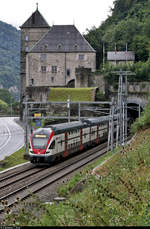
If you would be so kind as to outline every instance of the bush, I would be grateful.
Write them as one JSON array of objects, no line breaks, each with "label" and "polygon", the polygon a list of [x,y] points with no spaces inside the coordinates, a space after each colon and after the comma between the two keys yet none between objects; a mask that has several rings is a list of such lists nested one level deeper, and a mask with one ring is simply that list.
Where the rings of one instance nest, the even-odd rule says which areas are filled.
[{"label": "bush", "polygon": [[93,101],[94,93],[94,88],[51,88],[50,90],[49,97],[49,101],[67,101],[68,97],[70,96],[71,101]]},{"label": "bush", "polygon": [[8,105],[7,103],[2,100],[0,100],[0,112],[2,112],[2,113],[7,111]]},{"label": "bush", "polygon": [[139,130],[141,129],[145,129],[145,128],[149,127],[150,123],[150,96],[149,94],[148,101],[148,102],[143,111],[141,114],[140,120],[139,118],[137,119],[136,120],[132,125],[131,128],[131,132],[134,133]]}]

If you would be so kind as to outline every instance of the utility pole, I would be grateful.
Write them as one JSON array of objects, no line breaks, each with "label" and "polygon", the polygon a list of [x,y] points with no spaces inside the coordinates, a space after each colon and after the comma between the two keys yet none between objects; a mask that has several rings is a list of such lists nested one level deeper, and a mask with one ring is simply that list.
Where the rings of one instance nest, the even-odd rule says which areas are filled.
[{"label": "utility pole", "polygon": [[125,120],[125,142],[127,139],[127,128],[128,122],[127,117],[128,119],[127,114],[127,105],[128,91],[128,75],[126,71],[125,80],[125,94],[124,98],[125,112],[125,118],[124,116]]},{"label": "utility pole", "polygon": [[111,114],[111,150],[113,153],[114,149],[114,96],[112,99],[112,104],[111,111],[112,109]]},{"label": "utility pole", "polygon": [[80,101],[78,104],[78,119],[80,122]]},{"label": "utility pole", "polygon": [[111,105],[110,112],[109,116],[110,116],[109,122],[109,126],[108,139],[108,147],[107,145],[108,152],[110,147],[112,152],[114,151],[114,113],[115,109],[114,98],[114,96],[111,101]]},{"label": "utility pole", "polygon": [[[117,110],[118,116],[117,121],[117,125],[116,142],[116,146],[118,146],[118,139],[121,145],[125,143],[127,139],[127,106],[128,88],[128,75],[135,75],[135,73],[128,71],[122,71],[122,69],[119,70],[121,71],[113,71],[112,73],[119,75],[118,92]],[[125,88],[123,88],[123,81],[125,85]],[[125,75],[125,80],[124,78]]]},{"label": "utility pole", "polygon": [[68,114],[68,122],[70,122],[70,96],[68,96],[67,102]]},{"label": "utility pole", "polygon": [[25,122],[25,134],[24,139],[25,137],[25,150],[24,157],[25,159],[28,155],[27,151],[28,149],[28,106],[27,99],[25,99],[25,118],[24,116]]},{"label": "utility pole", "polygon": [[[122,72],[121,70],[119,74],[119,78],[118,93],[118,110],[119,114],[117,126],[118,126],[117,130],[119,131],[119,127],[120,129],[120,144],[122,143],[123,135],[123,124],[122,126],[123,122],[122,124],[123,114],[123,110],[122,112],[123,104],[123,97],[122,99],[123,93],[122,95],[123,89],[123,79]],[[119,136],[119,133],[117,133],[117,136]]]}]

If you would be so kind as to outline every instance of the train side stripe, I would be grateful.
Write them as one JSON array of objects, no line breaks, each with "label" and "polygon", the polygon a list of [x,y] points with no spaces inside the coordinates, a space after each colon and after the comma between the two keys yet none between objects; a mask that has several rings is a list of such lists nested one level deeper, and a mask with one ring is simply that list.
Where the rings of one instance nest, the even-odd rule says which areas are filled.
[{"label": "train side stripe", "polygon": [[46,148],[46,151],[48,147],[51,140],[54,135],[54,131],[52,131],[49,138]]}]

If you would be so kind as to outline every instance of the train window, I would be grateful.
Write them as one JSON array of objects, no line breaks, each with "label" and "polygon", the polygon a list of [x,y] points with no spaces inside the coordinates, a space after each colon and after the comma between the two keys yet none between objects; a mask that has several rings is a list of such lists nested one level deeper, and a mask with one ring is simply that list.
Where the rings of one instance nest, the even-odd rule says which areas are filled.
[{"label": "train window", "polygon": [[63,142],[61,139],[61,147],[63,143]]},{"label": "train window", "polygon": [[49,148],[50,149],[54,149],[55,147],[55,139],[51,144]]},{"label": "train window", "polygon": [[42,149],[46,148],[48,142],[48,138],[44,136],[45,137],[40,137],[40,134],[39,137],[33,137],[33,147],[36,149]]}]

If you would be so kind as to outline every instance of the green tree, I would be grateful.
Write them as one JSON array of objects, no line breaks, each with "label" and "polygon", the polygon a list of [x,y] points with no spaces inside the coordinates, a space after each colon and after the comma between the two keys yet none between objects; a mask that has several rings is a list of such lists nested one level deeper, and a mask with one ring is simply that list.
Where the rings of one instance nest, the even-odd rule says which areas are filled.
[{"label": "green tree", "polygon": [[97,67],[102,66],[103,59],[102,56],[103,51],[102,50],[102,44],[105,43],[105,51],[114,51],[116,46],[118,51],[126,51],[126,42],[128,45],[128,50],[135,51],[135,58],[136,62],[146,62],[149,57],[149,51],[150,43],[149,45],[150,37],[150,0],[114,0],[114,7],[111,9],[112,15],[108,17],[106,21],[101,24],[98,28],[93,28],[92,30],[88,30],[86,37],[91,45],[96,49],[97,53]]},{"label": "green tree", "polygon": [[149,52],[150,42],[149,38],[145,37],[147,36],[135,35],[133,39],[133,41],[131,45],[131,49],[135,51],[136,61],[147,61],[149,56]]},{"label": "green tree", "polygon": [[128,12],[131,7],[136,1],[137,0],[115,0],[114,2],[114,6],[115,6],[113,10],[111,11],[113,11],[113,15],[117,16],[118,19],[124,19],[125,17],[126,15],[127,17]]},{"label": "green tree", "polygon": [[4,102],[4,101],[0,99],[0,113],[6,113],[8,108],[8,104]]},{"label": "green tree", "polygon": [[96,68],[99,68],[100,66],[100,62],[103,57],[103,43],[102,39],[103,35],[103,31],[100,30],[95,28],[94,26],[91,30],[88,30],[87,28],[87,34],[85,36],[86,40],[90,42],[91,46],[96,50]]},{"label": "green tree", "polygon": [[15,101],[12,95],[8,90],[9,89],[0,89],[0,99],[7,103],[7,104],[11,104],[15,102]]}]

